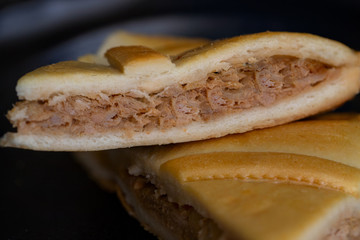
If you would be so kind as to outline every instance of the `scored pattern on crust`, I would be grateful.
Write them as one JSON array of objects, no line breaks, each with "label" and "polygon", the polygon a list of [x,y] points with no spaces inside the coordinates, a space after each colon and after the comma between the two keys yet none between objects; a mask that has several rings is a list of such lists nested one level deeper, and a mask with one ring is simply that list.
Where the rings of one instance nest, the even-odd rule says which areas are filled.
[{"label": "scored pattern on crust", "polygon": [[171,160],[161,165],[160,169],[160,173],[176,179],[175,181],[182,182],[223,179],[236,179],[248,181],[260,181],[283,182],[315,186],[343,191],[358,196],[360,192],[360,169],[359,169],[324,159],[309,156],[283,153],[266,153],[260,152],[256,153],[246,152],[219,152],[217,153],[212,153],[193,155],[188,156]]},{"label": "scored pattern on crust", "polygon": [[282,182],[306,185],[342,191],[359,197],[360,189],[359,145],[360,114],[333,114],[320,116],[316,119],[301,121],[280,126],[236,135],[231,135],[223,138],[154,148],[157,150],[148,152],[151,148],[140,149],[135,160],[137,167],[146,174],[154,175],[161,179],[180,185],[186,182],[221,179],[235,179],[246,181]]}]

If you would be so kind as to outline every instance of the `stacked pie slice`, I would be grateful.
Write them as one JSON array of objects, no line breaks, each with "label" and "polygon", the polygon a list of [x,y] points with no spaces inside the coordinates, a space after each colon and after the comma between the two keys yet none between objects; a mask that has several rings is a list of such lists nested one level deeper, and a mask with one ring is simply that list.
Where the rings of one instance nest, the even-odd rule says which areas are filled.
[{"label": "stacked pie slice", "polygon": [[77,153],[78,158],[100,185],[117,193],[126,209],[142,223],[144,227],[163,239],[358,239],[360,235],[360,115],[328,115],[319,119],[301,121],[266,129],[204,141],[156,147],[141,147],[92,153]]},{"label": "stacked pie slice", "polygon": [[146,229],[162,239],[360,239],[360,115],[355,113],[318,115],[301,121],[297,120],[331,110],[355,96],[360,90],[360,62],[358,53],[335,41],[308,34],[278,32],[247,35],[211,42],[205,39],[148,36],[119,32],[110,36],[96,54],[82,56],[76,61],[61,62],[37,69],[21,78],[16,89],[20,100],[8,114],[9,119],[17,129],[17,133],[8,133],[1,138],[1,145],[39,150],[64,151],[83,151],[108,150],[95,152],[76,152],[76,157],[98,183],[106,189],[116,192],[127,211],[139,220]]},{"label": "stacked pie slice", "polygon": [[[224,136],[230,134],[279,125],[332,109],[352,98],[358,93],[360,86],[359,57],[356,52],[338,42],[308,34],[280,32],[266,32],[257,34],[247,35],[207,43],[201,39],[184,39],[153,37],[148,40],[150,44],[145,44],[146,37],[132,36],[135,45],[129,46],[130,36],[125,39],[127,43],[113,48],[119,35],[108,40],[97,55],[81,57],[79,61],[65,61],[42,67],[27,74],[19,80],[16,89],[20,100],[8,114],[8,118],[17,129],[17,133],[8,133],[1,140],[1,145],[41,150],[78,151],[87,151],[194,141]],[[112,47],[105,52],[105,57],[101,55],[106,47]],[[195,46],[202,46],[183,52],[179,52]]]}]

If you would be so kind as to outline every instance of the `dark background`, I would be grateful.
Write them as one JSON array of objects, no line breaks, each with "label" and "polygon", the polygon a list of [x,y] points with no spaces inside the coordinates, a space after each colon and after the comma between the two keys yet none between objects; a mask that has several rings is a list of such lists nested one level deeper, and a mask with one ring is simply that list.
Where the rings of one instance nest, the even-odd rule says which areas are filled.
[{"label": "dark background", "polygon": [[[106,0],[42,1],[38,0],[18,1],[0,1],[0,60],[1,72],[0,99],[0,134],[13,130],[4,116],[16,100],[15,85],[20,76],[37,67],[59,61],[73,59],[80,55],[91,52],[95,52],[107,34],[117,29],[122,29],[142,33],[165,34],[206,37],[214,39],[269,30],[276,31],[286,31],[309,32],[340,41],[355,49],[360,51],[360,1],[355,0],[331,1],[232,1],[228,0],[216,1],[196,1],[184,0],[180,1]],[[99,188],[76,163],[68,153],[39,152],[24,150],[2,148],[0,154],[0,239],[152,239],[153,237],[142,229],[136,221],[127,215],[115,195],[106,192]],[[339,109],[343,111],[358,111],[358,98]]]}]

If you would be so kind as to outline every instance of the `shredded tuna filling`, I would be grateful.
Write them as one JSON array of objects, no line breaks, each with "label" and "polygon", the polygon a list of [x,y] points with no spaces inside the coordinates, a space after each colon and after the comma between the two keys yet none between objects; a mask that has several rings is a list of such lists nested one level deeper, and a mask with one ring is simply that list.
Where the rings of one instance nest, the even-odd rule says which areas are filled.
[{"label": "shredded tuna filling", "polygon": [[345,218],[336,223],[333,227],[329,229],[329,233],[321,239],[326,240],[348,239],[351,240],[360,239],[360,220],[359,216],[354,215],[347,218]]},{"label": "shredded tuna filling", "polygon": [[155,128],[162,130],[177,126],[184,126],[193,122],[201,122],[211,120],[222,116],[258,106],[267,106],[283,98],[294,95],[325,80],[334,68],[321,62],[309,59],[303,59],[287,56],[273,56],[254,63],[233,64],[230,69],[209,73],[206,78],[190,84],[176,84],[156,92],[146,93],[136,90],[120,94],[110,95],[100,94],[93,98],[82,96],[54,96],[45,101],[25,101],[17,103],[13,110],[9,112],[8,116],[14,126],[18,128],[18,132],[57,131],[80,134],[85,132],[90,133],[113,130],[123,130],[127,132],[135,132],[150,131]]}]

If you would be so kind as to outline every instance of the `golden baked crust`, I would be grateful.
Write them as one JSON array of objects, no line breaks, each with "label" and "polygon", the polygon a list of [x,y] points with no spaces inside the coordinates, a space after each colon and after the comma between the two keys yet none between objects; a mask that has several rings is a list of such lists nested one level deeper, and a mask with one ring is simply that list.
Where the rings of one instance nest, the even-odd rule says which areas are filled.
[{"label": "golden baked crust", "polygon": [[307,156],[284,153],[274,153],[260,152],[256,153],[250,152],[213,152],[211,153],[190,155],[168,161],[160,166],[159,174],[164,178],[171,179],[176,182],[188,182],[206,180],[237,179],[248,181],[262,181],[266,182],[273,181],[277,182],[307,185],[333,189],[346,192],[355,196],[360,197],[360,170],[349,166],[320,158]]},{"label": "golden baked crust", "polygon": [[133,33],[122,31],[116,31],[106,38],[101,46],[97,52],[97,56],[104,56],[105,52],[109,49],[118,46],[132,46],[136,45],[141,46],[145,46],[163,54],[168,55],[176,55],[185,51],[196,48],[208,43],[210,40],[203,38],[192,38],[176,36],[154,35],[146,35],[137,33]]},{"label": "golden baked crust", "polygon": [[146,35],[140,34],[121,31],[116,31],[106,38],[103,43],[100,47],[96,54],[89,54],[79,57],[78,60],[83,62],[103,64],[104,66],[109,64],[105,57],[106,51],[112,48],[120,46],[144,46],[152,49],[159,53],[170,56],[176,55],[181,53],[201,46],[209,43],[209,39],[199,38],[173,37],[172,36]]},{"label": "golden baked crust", "polygon": [[154,70],[162,72],[166,72],[170,70],[175,67],[175,66],[168,57],[164,55],[149,48],[142,46],[118,46],[120,47],[115,47],[108,50],[105,55],[109,62],[111,66],[116,68],[125,74],[134,74],[138,75],[151,74]]}]

